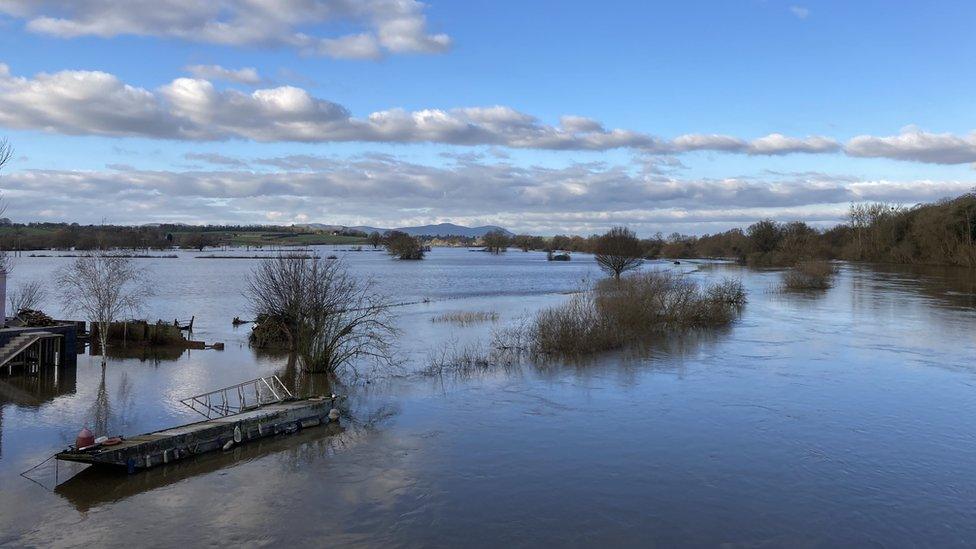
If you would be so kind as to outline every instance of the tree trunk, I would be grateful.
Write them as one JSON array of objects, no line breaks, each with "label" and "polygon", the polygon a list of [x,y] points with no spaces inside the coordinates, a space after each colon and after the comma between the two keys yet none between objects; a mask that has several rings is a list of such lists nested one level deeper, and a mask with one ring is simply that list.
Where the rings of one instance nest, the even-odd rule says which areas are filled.
[{"label": "tree trunk", "polygon": [[107,363],[108,332],[109,328],[109,323],[99,322],[99,340],[101,348],[101,362],[103,366]]}]

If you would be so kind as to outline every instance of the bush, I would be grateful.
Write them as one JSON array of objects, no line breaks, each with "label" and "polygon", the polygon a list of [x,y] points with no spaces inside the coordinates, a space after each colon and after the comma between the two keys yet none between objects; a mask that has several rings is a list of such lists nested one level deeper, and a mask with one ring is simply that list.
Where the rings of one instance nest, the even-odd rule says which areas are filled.
[{"label": "bush", "polygon": [[536,354],[566,354],[575,355],[610,350],[641,343],[654,333],[670,330],[684,330],[724,326],[733,322],[745,300],[745,292],[738,281],[728,279],[712,285],[702,286],[690,279],[670,271],[651,271],[599,282],[594,289],[573,296],[567,304],[541,311],[529,329],[531,350]]},{"label": "bush", "polygon": [[836,272],[835,266],[829,262],[825,261],[806,261],[798,264],[789,270],[783,273],[783,289],[788,290],[822,290],[829,289],[833,284],[833,278]]},{"label": "bush", "polygon": [[385,245],[389,254],[402,260],[420,260],[424,258],[425,252],[424,246],[419,239],[403,232],[397,231],[390,231],[385,238]]}]

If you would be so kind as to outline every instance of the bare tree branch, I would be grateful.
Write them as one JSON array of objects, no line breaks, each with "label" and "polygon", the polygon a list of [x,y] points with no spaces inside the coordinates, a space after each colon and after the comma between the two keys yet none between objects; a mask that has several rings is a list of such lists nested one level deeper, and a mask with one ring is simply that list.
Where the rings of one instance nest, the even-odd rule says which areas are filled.
[{"label": "bare tree branch", "polygon": [[46,292],[44,284],[37,280],[33,280],[22,284],[8,294],[8,300],[10,307],[10,311],[15,315],[24,310],[36,310],[46,297]]},{"label": "bare tree branch", "polygon": [[245,293],[259,322],[252,334],[252,342],[260,346],[282,346],[298,352],[311,370],[337,373],[344,368],[355,369],[354,358],[365,357],[387,364],[392,363],[390,344],[397,332],[393,325],[388,302],[376,293],[373,282],[350,276],[342,261],[290,256],[281,256],[265,261],[250,275]]},{"label": "bare tree branch", "polygon": [[82,255],[58,272],[57,280],[61,289],[63,305],[66,311],[84,314],[87,320],[97,326],[100,344],[102,349],[102,363],[106,361],[105,350],[108,344],[109,325],[126,314],[134,314],[153,293],[146,271],[135,266],[131,259],[114,253]]},{"label": "bare tree branch", "polygon": [[[0,140],[0,171],[10,160],[14,150],[5,137]],[[12,266],[10,259],[6,252],[0,245],[0,271],[10,271]],[[6,213],[7,205],[2,192],[0,192],[0,218]]]},{"label": "bare tree branch", "polygon": [[[6,138],[0,139],[0,170],[11,160],[13,153],[13,149],[9,142]],[[0,209],[0,214],[4,213]]]}]

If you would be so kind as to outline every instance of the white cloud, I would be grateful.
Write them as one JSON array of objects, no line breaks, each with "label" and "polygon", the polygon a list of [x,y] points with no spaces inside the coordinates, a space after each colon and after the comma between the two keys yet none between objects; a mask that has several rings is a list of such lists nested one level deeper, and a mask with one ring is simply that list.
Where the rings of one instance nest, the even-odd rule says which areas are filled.
[{"label": "white cloud", "polygon": [[[711,135],[687,135],[670,142],[645,133],[622,129],[606,129],[599,121],[579,116],[562,116],[559,127],[545,124],[533,116],[506,106],[411,110],[393,109],[374,112],[363,118],[356,118],[340,104],[311,96],[305,89],[289,86],[259,89],[249,93],[231,89],[220,90],[209,80],[198,78],[179,78],[153,91],[128,85],[111,74],[93,71],[65,71],[28,78],[12,76],[5,65],[0,64],[0,125],[20,129],[37,129],[57,133],[147,137],[192,140],[250,139],[255,141],[429,143],[460,145],[495,145],[515,148],[561,150],[603,150],[630,148],[660,155],[699,150],[709,150],[755,154],[821,153],[836,150],[836,142],[822,137],[794,138],[774,134],[749,142],[734,137]],[[210,73],[224,74],[207,67]]]},{"label": "white cloud", "polygon": [[707,150],[733,152],[742,152],[748,149],[748,143],[742,139],[726,135],[712,134],[685,134],[674,139],[673,144],[677,151],[686,151]]},{"label": "white cloud", "polygon": [[805,7],[794,5],[789,8],[793,15],[800,19],[806,19],[810,14],[810,10]]},{"label": "white cloud", "polygon": [[774,133],[749,141],[731,136],[716,134],[688,134],[680,136],[674,139],[673,143],[675,152],[706,150],[743,153],[753,155],[780,155],[796,153],[826,153],[835,152],[840,149],[840,144],[835,140],[821,136],[810,136],[803,138],[790,137],[778,133]]},{"label": "white cloud", "polygon": [[[409,111],[398,108],[378,111],[356,118],[344,106],[313,96],[304,89],[290,85],[244,91],[218,88],[205,78],[178,78],[154,91],[129,85],[110,73],[80,70],[40,73],[31,78],[12,75],[6,65],[0,63],[0,126],[16,129],[31,129],[71,135],[99,135],[209,141],[243,139],[261,142],[338,142],[433,143],[449,145],[477,145],[526,149],[602,151],[627,148],[649,155],[673,155],[701,150],[751,155],[828,154],[842,151],[850,156],[883,158],[941,164],[966,164],[976,162],[976,132],[964,136],[930,133],[914,127],[905,127],[899,135],[884,137],[862,135],[850,139],[843,148],[837,140],[822,136],[794,137],[776,133],[750,140],[722,134],[685,134],[670,140],[627,129],[608,129],[596,119],[573,115],[561,116],[558,126],[547,124],[533,116],[504,105]],[[234,71],[216,66],[194,67],[213,76],[246,80],[260,76],[245,69]]]},{"label": "white cloud", "polygon": [[[374,154],[351,158],[303,155],[248,160],[202,152],[189,158],[235,168],[212,171],[149,171],[117,166],[107,171],[28,170],[11,173],[4,178],[5,191],[19,219],[95,222],[106,216],[113,223],[179,222],[266,222],[263,211],[285,212],[275,221],[284,223],[310,220],[332,223],[398,226],[421,222],[480,220],[538,232],[576,232],[585,234],[624,222],[648,234],[657,230],[712,231],[750,223],[765,216],[832,223],[842,219],[850,201],[885,201],[909,204],[962,194],[972,187],[973,181],[867,181],[818,173],[778,174],[758,178],[682,179],[614,165],[575,164],[560,168],[526,167],[503,163],[487,163],[472,156],[444,168],[409,162],[388,155]],[[236,168],[244,165],[269,168],[250,170]],[[44,211],[65,212],[48,216]]]},{"label": "white cloud", "polygon": [[903,129],[898,136],[878,137],[863,135],[855,137],[848,141],[845,150],[849,156],[863,157],[886,158],[938,164],[961,164],[976,162],[976,131],[964,137],[946,133],[938,134],[926,132],[918,128],[910,126]]},{"label": "white cloud", "polygon": [[53,74],[41,73],[30,79],[11,76],[6,65],[0,64],[0,125],[13,128],[36,129],[74,135],[105,135],[118,136],[139,135],[149,137],[173,137],[179,133],[179,124],[160,104],[155,94],[147,90],[127,85],[111,74],[94,71],[63,71]]},{"label": "white cloud", "polygon": [[560,126],[566,131],[572,133],[600,132],[605,131],[602,123],[594,119],[586,117],[573,115],[565,115],[560,118]]},{"label": "white cloud", "polygon": [[820,136],[809,136],[805,138],[798,138],[786,136],[778,133],[774,133],[752,141],[749,145],[748,152],[755,155],[777,155],[795,153],[824,153],[835,152],[840,149],[839,143],[832,139]]},{"label": "white cloud", "polygon": [[188,72],[199,79],[214,80],[219,80],[250,85],[262,84],[263,80],[257,70],[252,67],[246,67],[239,69],[230,69],[217,65],[190,65],[184,68]]},{"label": "white cloud", "polygon": [[[65,38],[92,36],[106,38],[122,35],[171,37],[190,41],[235,46],[288,46],[307,52],[343,58],[377,58],[389,53],[436,53],[446,51],[452,45],[449,35],[429,33],[423,3],[414,0],[215,0],[202,2],[195,0],[127,0],[123,2],[99,0],[1,0],[0,12],[26,21],[26,28],[33,32]],[[358,26],[361,30],[350,35],[325,36],[320,28],[330,24]]]}]

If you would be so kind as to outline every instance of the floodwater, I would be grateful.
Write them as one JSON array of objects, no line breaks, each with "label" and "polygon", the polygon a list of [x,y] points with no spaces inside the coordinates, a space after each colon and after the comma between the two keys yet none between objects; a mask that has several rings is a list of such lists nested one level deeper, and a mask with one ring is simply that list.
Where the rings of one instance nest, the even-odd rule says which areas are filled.
[{"label": "floodwater", "polygon": [[[646,268],[679,269],[702,280],[739,276],[749,292],[749,302],[736,324],[727,330],[668,338],[641,355],[617,353],[569,364],[528,365],[466,376],[424,377],[416,374],[436,349],[487,340],[491,332],[566,299],[566,293],[599,276],[591,259],[578,255],[570,263],[549,263],[541,253],[510,252],[501,256],[436,248],[424,262],[396,262],[379,252],[337,253],[398,303],[400,368],[394,376],[342,386],[350,413],[340,429],[310,429],[128,477],[49,462],[30,473],[34,483],[18,475],[69,443],[85,423],[112,434],[135,434],[194,420],[179,398],[259,376],[277,374],[302,395],[335,390],[324,376],[302,374],[287,357],[257,355],[246,346],[248,327],[232,328],[233,316],[249,316],[240,292],[253,260],[181,258],[137,260],[154,274],[158,290],[145,315],[167,319],[196,315],[196,339],[226,342],[227,349],[111,360],[103,373],[98,357],[79,356],[76,370],[51,379],[0,379],[0,546],[164,546],[312,544],[323,546],[727,546],[732,547],[973,546],[976,536],[976,273],[966,270],[844,265],[832,290],[788,295],[775,291],[779,273],[697,262],[649,264]],[[10,281],[49,276],[68,259],[21,257]],[[465,326],[430,320],[453,311],[497,312],[498,321]],[[55,294],[46,309],[58,312]]]}]

